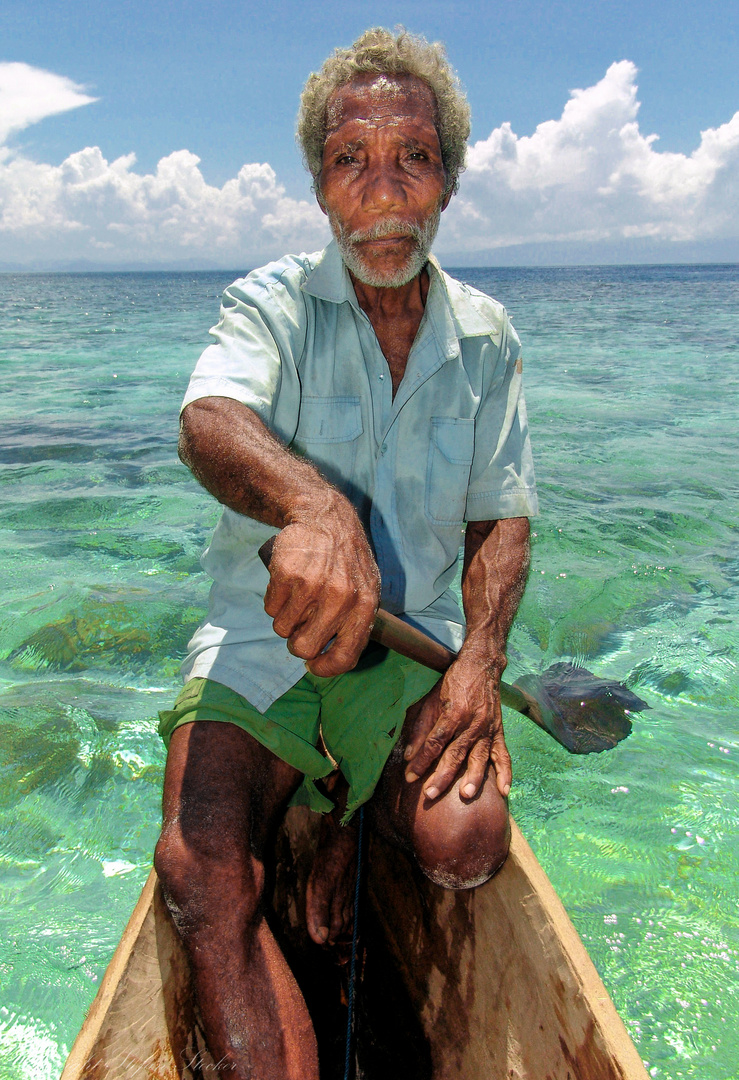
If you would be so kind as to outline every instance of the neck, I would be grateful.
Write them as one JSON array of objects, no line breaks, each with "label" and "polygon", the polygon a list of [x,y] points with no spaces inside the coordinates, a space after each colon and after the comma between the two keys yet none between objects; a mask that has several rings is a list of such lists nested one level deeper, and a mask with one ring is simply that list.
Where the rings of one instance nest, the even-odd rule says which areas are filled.
[{"label": "neck", "polygon": [[417,314],[419,322],[424,310],[429,287],[429,272],[424,268],[410,283],[399,287],[377,287],[368,285],[360,281],[349,271],[359,305],[374,324],[376,319],[388,322],[402,316],[405,320],[412,314]]}]

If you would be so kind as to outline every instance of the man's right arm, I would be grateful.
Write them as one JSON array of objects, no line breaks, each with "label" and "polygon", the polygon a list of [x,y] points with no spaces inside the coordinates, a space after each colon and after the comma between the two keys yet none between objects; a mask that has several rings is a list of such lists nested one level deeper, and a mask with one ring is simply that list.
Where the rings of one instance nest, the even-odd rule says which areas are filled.
[{"label": "man's right arm", "polygon": [[[319,473],[310,462],[289,452],[249,407],[231,398],[209,397],[191,402],[182,413],[178,455],[213,497],[235,511],[282,530],[276,538],[270,563],[270,581],[265,597],[265,610],[273,618],[275,632],[287,639],[290,652],[307,661],[310,672],[328,678],[353,668],[366,644],[380,597],[380,578],[365,532],[351,503]],[[322,651],[332,638],[336,638],[326,653]]]}]

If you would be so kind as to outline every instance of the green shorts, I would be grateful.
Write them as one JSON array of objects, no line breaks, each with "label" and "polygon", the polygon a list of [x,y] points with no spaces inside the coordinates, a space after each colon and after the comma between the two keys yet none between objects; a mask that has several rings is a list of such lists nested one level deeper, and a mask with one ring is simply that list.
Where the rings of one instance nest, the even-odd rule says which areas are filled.
[{"label": "green shorts", "polygon": [[[294,800],[322,813],[331,810],[334,804],[317,790],[314,781],[331,773],[337,764],[350,786],[344,822],[348,821],[356,809],[371,797],[389,756],[399,738],[407,709],[437,684],[439,674],[372,642],[353,671],[331,678],[321,678],[308,673],[262,714],[234,690],[206,678],[189,679],[171,710],[160,713],[159,733],[167,746],[176,727],[195,721],[229,722],[241,727],[277,756],[304,774],[305,780]],[[318,750],[319,734],[330,757]]]}]

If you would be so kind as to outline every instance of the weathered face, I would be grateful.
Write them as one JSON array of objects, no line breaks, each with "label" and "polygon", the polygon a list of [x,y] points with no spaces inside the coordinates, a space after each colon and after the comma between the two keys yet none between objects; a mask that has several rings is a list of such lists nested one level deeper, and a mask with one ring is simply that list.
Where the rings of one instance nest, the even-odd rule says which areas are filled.
[{"label": "weathered face", "polygon": [[435,119],[435,99],[428,85],[414,76],[364,75],[338,89],[329,100],[327,132],[320,178],[320,203],[327,214],[347,266],[359,280],[377,287],[397,287],[411,281],[424,266],[438,226],[439,216],[449,200]]}]

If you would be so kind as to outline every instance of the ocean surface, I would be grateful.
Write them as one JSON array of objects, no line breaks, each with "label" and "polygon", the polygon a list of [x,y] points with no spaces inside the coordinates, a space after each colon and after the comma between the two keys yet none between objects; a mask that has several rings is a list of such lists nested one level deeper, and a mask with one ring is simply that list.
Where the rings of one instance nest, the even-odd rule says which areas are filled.
[{"label": "ocean surface", "polygon": [[[739,1077],[739,781],[739,267],[733,266],[459,270],[457,275],[505,303],[524,342],[526,390],[542,510],[534,525],[533,569],[510,642],[510,678],[568,659],[627,684],[652,707],[635,717],[632,737],[608,753],[575,758],[517,713],[505,716],[515,770],[511,809],[562,898],[654,1078],[724,1080]],[[155,731],[155,715],[173,699],[185,643],[203,613],[208,586],[197,562],[219,511],[176,459],[177,413],[189,374],[217,317],[219,294],[237,273],[0,275],[0,1079],[41,1080],[57,1077],[148,871],[158,830],[164,754]]]}]

